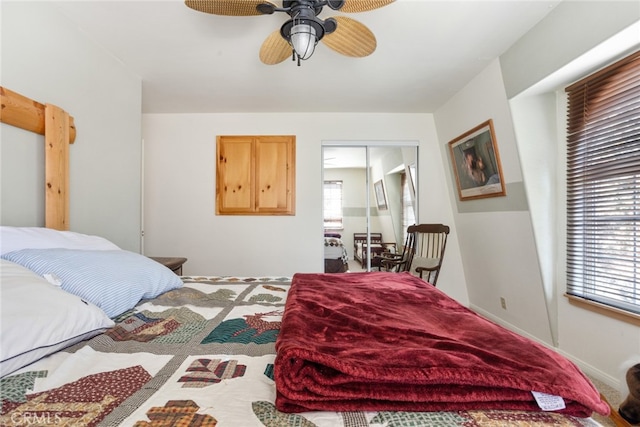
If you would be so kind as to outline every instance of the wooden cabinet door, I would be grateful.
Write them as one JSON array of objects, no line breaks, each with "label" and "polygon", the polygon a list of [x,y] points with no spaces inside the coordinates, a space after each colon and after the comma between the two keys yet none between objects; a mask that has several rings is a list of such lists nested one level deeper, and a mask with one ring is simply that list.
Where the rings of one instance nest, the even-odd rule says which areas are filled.
[{"label": "wooden cabinet door", "polygon": [[254,140],[250,137],[243,137],[230,136],[226,137],[218,137],[217,144],[216,196],[216,214],[230,214],[253,213],[255,209],[254,179],[253,175],[255,169],[254,158]]},{"label": "wooden cabinet door", "polygon": [[267,214],[293,214],[293,197],[295,177],[293,170],[294,145],[291,137],[262,137],[256,142],[256,212]]},{"label": "wooden cabinet door", "polygon": [[216,214],[295,215],[295,136],[217,136]]}]

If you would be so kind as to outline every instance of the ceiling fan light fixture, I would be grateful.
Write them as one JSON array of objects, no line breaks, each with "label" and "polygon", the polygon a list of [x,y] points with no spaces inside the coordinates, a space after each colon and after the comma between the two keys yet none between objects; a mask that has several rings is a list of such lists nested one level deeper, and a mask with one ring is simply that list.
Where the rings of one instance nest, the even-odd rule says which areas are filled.
[{"label": "ceiling fan light fixture", "polygon": [[314,52],[315,46],[317,42],[316,30],[312,25],[304,23],[296,23],[291,27],[290,36],[290,42],[298,57],[303,60],[310,58]]},{"label": "ceiling fan light fixture", "polygon": [[260,61],[269,66],[283,61],[289,56],[300,66],[302,60],[308,59],[312,56],[319,41],[323,41],[326,46],[343,55],[353,57],[363,57],[372,54],[377,46],[374,34],[363,24],[353,19],[342,16],[329,17],[323,20],[319,16],[325,6],[333,10],[349,13],[367,11],[383,7],[397,0],[277,0],[283,5],[279,8],[273,0],[184,0],[187,7],[201,12],[227,16],[271,15],[277,12],[286,13],[291,19],[284,22],[279,31],[272,32],[265,40],[260,49]]}]

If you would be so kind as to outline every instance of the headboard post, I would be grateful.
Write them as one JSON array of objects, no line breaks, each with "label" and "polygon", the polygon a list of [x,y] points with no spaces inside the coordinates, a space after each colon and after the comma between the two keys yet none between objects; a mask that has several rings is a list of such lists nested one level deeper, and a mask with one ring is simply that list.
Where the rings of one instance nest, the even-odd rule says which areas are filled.
[{"label": "headboard post", "polygon": [[[45,105],[5,88],[0,85],[0,96],[1,104],[0,121],[7,124],[29,131],[39,134],[44,135],[46,131],[45,120],[45,112],[44,114]],[[76,136],[76,130],[74,122],[74,118],[70,116],[69,123],[69,144],[74,143]]]},{"label": "headboard post", "polygon": [[45,137],[45,227],[60,230],[69,230],[69,224],[69,114],[57,106],[50,104],[45,104],[45,126],[46,130]]},{"label": "headboard post", "polygon": [[44,105],[29,98],[0,86],[0,122],[4,123],[45,136],[45,227],[61,230],[69,230],[69,144],[74,142],[76,135],[74,120],[68,113],[55,105],[49,104]]}]

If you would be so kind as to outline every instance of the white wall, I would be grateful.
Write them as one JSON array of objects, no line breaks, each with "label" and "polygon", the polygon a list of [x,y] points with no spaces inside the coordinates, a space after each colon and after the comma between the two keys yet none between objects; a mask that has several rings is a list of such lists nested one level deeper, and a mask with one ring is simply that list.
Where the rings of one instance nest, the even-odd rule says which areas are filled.
[{"label": "white wall", "polygon": [[[623,322],[570,305],[564,296],[564,130],[564,105],[553,89],[548,89],[548,79],[558,84],[558,75],[568,76],[565,67],[580,61],[583,75],[594,69],[594,64],[582,61],[582,54],[592,47],[605,52],[612,58],[623,53],[608,46],[604,49],[598,44],[624,30],[638,49],[640,38],[638,26],[628,31],[629,24],[640,20],[640,6],[635,2],[578,2],[563,3],[500,58],[476,77],[434,114],[444,160],[448,161],[446,145],[451,139],[489,118],[493,118],[507,187],[507,197],[464,202],[457,201],[454,181],[450,182],[450,196],[457,209],[454,215],[467,281],[470,305],[482,313],[513,329],[551,345],[575,361],[587,372],[614,386],[619,385],[619,366],[629,358],[638,356],[640,345],[640,328]],[[499,296],[506,296],[507,310],[500,309]]]},{"label": "white wall", "polygon": [[[548,296],[549,309],[555,322],[560,351],[579,361],[584,369],[616,387],[621,378],[621,367],[627,360],[640,358],[640,328],[632,324],[569,304],[564,295],[566,287],[566,223],[565,192],[566,138],[565,128],[566,104],[565,86],[640,47],[640,5],[636,2],[566,2],[549,16],[553,19],[535,28],[501,58],[506,86],[511,87],[513,96],[510,100],[533,222],[538,250],[544,271],[545,288],[550,292]],[[558,66],[554,69],[546,67],[546,73],[528,74],[528,80],[521,76],[537,66],[534,54],[539,46],[551,41],[565,38],[569,35],[579,41],[568,48],[560,44],[551,45],[551,57]],[[580,16],[569,28],[566,23],[569,16]]]},{"label": "white wall", "polygon": [[[512,327],[547,343],[552,342],[530,217],[525,198],[519,159],[510,113],[499,64],[497,59],[435,113],[440,143],[442,163],[447,165],[446,174],[450,200],[455,209],[454,220],[462,257],[470,306],[488,316],[501,319]],[[451,170],[448,142],[489,119],[492,118],[507,191],[507,196],[459,202],[454,176]],[[507,309],[501,309],[500,297],[506,300]]]},{"label": "white wall", "polygon": [[[1,1],[1,34],[2,44],[1,85],[39,102],[58,105],[74,117],[77,133],[76,141],[70,148],[70,228],[75,231],[107,237],[124,249],[139,251],[140,239],[141,91],[141,79],[126,70],[125,66],[92,42],[69,21],[51,3]],[[44,226],[44,137],[3,124],[0,129],[1,179],[1,224],[19,226]]]},{"label": "white wall", "polygon": [[[511,98],[528,89],[609,38],[613,37],[621,30],[637,22],[640,11],[640,3],[636,0],[565,0],[560,3],[538,24],[501,56],[501,65],[504,73],[507,96]],[[636,41],[640,36],[636,31]]]},{"label": "white wall", "polygon": [[[323,272],[322,183],[322,141],[372,140],[397,141],[420,140],[420,175],[423,183],[420,196],[426,203],[420,207],[421,221],[434,221],[452,224],[452,217],[444,172],[432,117],[426,114],[144,114],[143,131],[145,142],[145,254],[157,256],[184,256],[189,259],[183,268],[186,275],[290,275],[296,272]],[[231,134],[296,134],[296,216],[218,216],[214,214],[215,190],[215,136]],[[466,291],[454,234],[438,286],[466,302]]]},{"label": "white wall", "polygon": [[621,379],[620,368],[627,360],[640,357],[640,329],[636,326],[614,318],[571,305],[564,295],[566,287],[566,247],[565,192],[566,138],[564,126],[566,107],[562,94],[551,93],[520,97],[511,101],[525,175],[536,237],[537,247],[544,273],[544,283],[549,292],[548,307],[556,324],[558,350],[577,360],[585,370],[616,387]]}]

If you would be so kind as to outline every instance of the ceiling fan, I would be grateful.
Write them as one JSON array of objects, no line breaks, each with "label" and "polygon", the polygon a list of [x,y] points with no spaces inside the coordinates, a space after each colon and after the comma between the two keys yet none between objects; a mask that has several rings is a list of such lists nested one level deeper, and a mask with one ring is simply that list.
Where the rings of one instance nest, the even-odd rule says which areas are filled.
[{"label": "ceiling fan", "polygon": [[376,39],[373,33],[363,24],[356,20],[343,16],[338,16],[322,19],[318,17],[324,7],[347,13],[368,11],[382,7],[394,2],[396,0],[282,0],[282,8],[267,0],[185,0],[185,5],[197,11],[218,15],[231,16],[269,15],[278,12],[285,12],[291,18],[285,22],[280,29],[275,31],[266,38],[260,49],[260,58],[263,63],[270,65],[279,63],[290,57],[300,65],[300,61],[310,58],[318,41],[322,40],[325,45],[343,55],[354,57],[366,57],[376,50]]}]

